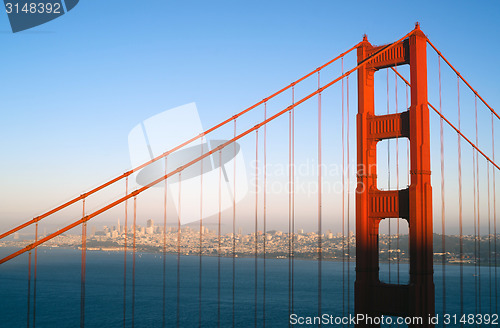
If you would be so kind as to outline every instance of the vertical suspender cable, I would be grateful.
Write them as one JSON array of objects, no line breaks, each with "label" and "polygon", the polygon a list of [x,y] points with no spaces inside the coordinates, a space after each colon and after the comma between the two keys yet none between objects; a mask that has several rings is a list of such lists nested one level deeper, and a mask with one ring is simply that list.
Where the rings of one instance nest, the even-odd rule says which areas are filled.
[{"label": "vertical suspender cable", "polygon": [[[396,254],[397,258],[397,283],[400,284],[400,220],[398,217],[397,222],[397,250]],[[399,180],[399,138],[396,138],[396,189],[398,190],[400,189]],[[398,81],[397,71],[397,67],[395,64],[395,75],[394,73],[395,79],[395,110],[396,114],[399,112],[398,107],[398,87],[397,89]]]},{"label": "vertical suspender cable", "polygon": [[[162,309],[162,327],[165,328],[166,326],[166,242],[167,220],[167,180],[165,177],[164,183],[164,188],[163,221],[163,279],[162,284],[163,282]],[[167,174],[167,156],[165,156],[164,166],[164,173],[166,177]]]},{"label": "vertical suspender cable", "polygon": [[218,304],[217,315],[217,326],[220,328],[221,318],[221,210],[221,199],[222,191],[221,193],[222,187],[221,189],[222,181],[221,179],[222,175],[222,159],[221,150],[219,150],[219,157],[218,161],[219,171],[219,179],[218,202],[218,242],[217,263],[218,267],[217,293]]},{"label": "vertical suspender cable", "polygon": [[[202,263],[203,247],[202,249],[203,239],[203,169],[204,171],[203,162],[203,158],[200,162],[200,212],[199,235],[199,288],[198,292],[199,296],[198,325],[201,328],[202,324],[202,278],[203,276]],[[200,137],[200,147],[201,149],[200,152],[202,156],[204,152],[204,137]]]},{"label": "vertical suspender cable", "polygon": [[[496,209],[496,172],[494,167],[493,170],[493,190],[494,222],[494,271],[495,293],[495,313],[498,313],[498,288],[497,265],[497,232]],[[493,162],[495,162],[495,152],[494,121],[494,117],[493,112],[491,112],[492,124],[492,154]]]},{"label": "vertical suspender cable", "polygon": [[[236,183],[236,160],[233,163],[233,218],[232,226],[233,230],[232,247],[232,322],[233,328],[235,327],[235,278],[236,270],[235,272],[236,262],[235,258],[236,242]],[[236,146],[236,141],[233,145],[233,158],[236,158],[237,151]],[[233,136],[236,137],[237,127],[237,122],[235,117],[234,124],[234,131]]]},{"label": "vertical suspender cable", "polygon": [[176,274],[177,282],[177,301],[176,322],[177,328],[181,327],[180,326],[180,259],[181,227],[181,195],[182,191],[181,187],[182,183],[182,170],[179,174],[179,178],[178,182],[179,186],[178,193],[179,193],[178,198],[178,207],[177,242],[177,276]]},{"label": "vertical suspender cable", "polygon": [[[461,152],[461,136],[457,134],[458,142],[458,176],[459,198],[459,225],[460,259],[460,313],[461,317],[464,313],[463,304],[463,257],[463,226],[462,222],[463,218],[462,197],[462,175]],[[459,80],[457,75],[457,87],[458,103],[458,125],[459,131],[461,124],[460,101],[460,97]]]},{"label": "vertical suspender cable", "polygon": [[[443,315],[446,314],[446,256],[445,233],[445,202],[444,165],[444,138],[443,119],[441,116],[440,121],[440,155],[441,173],[440,171],[441,179],[441,223],[442,237],[441,241],[442,247],[442,277],[443,283],[442,287],[443,299]],[[439,110],[442,115],[442,96],[441,89],[442,91],[441,76],[441,59],[438,55],[439,85]]]},{"label": "vertical suspender cable", "polygon": [[[321,91],[318,94],[318,316],[321,317],[322,313],[322,307],[321,309],[322,301],[322,166],[322,154],[321,149],[322,145],[321,130]],[[318,71],[318,89],[320,89],[320,71]]]},{"label": "vertical suspender cable", "polygon": [[[295,126],[294,121],[294,117],[295,107],[293,107],[291,111],[291,133],[290,140],[291,146],[290,150],[291,158],[290,173],[291,181],[290,185],[291,201],[290,209],[291,213],[291,270],[291,312],[294,313],[294,253],[295,231],[295,214],[294,207],[295,209],[294,194],[294,181],[295,177],[294,152],[295,148],[294,145],[295,137],[294,130]],[[292,104],[295,104],[294,97],[295,99],[294,85],[292,88]]]},{"label": "vertical suspender cable", "polygon": [[136,225],[137,227],[136,221],[137,213],[136,215],[137,209],[137,205],[136,196],[134,196],[133,201],[133,254],[132,275],[132,328],[134,328],[135,324],[135,279],[136,259]]},{"label": "vertical suspender cable", "polygon": [[[127,251],[127,236],[128,230],[127,226],[128,222],[127,217],[128,219],[128,211],[127,204],[128,206],[128,201],[126,198],[125,203],[125,208],[124,229],[124,259],[123,292],[123,328],[127,327],[126,326],[126,283]],[[127,197],[128,193],[128,177],[126,177],[125,184],[126,184],[125,189],[125,194]]]},{"label": "vertical suspender cable", "polygon": [[[291,191],[292,171],[291,165],[292,153],[291,145],[292,141],[292,113],[290,109],[289,114],[289,121],[288,150],[288,215],[288,307],[289,317],[292,313],[291,307],[292,297],[291,293],[292,289],[292,236],[291,232],[292,228],[292,195]],[[294,85],[292,88],[292,105],[294,100]],[[289,323],[289,327],[291,327],[291,323]]]},{"label": "vertical suspender cable", "polygon": [[[341,140],[342,138],[342,316],[345,317],[345,286],[346,288],[345,279],[345,135],[344,128],[345,124],[344,111],[344,79],[342,79],[342,83],[341,87],[342,97],[341,105],[342,111],[342,126],[341,131],[342,135]],[[341,70],[342,76],[344,73],[344,68],[343,63],[344,59],[342,56],[341,63]],[[345,325],[343,322],[343,328]]]},{"label": "vertical suspender cable", "polygon": [[[85,325],[85,291],[86,257],[86,234],[87,236],[86,229],[87,224],[86,221],[82,223],[82,243],[81,266],[81,301],[80,326],[83,328]],[[82,218],[86,217],[85,216],[85,197],[82,202]]]},{"label": "vertical suspender cable", "polygon": [[476,152],[473,148],[473,194],[474,198],[473,202],[474,214],[474,284],[475,306],[475,314],[478,314],[478,297],[477,290],[478,292],[477,283],[477,219],[477,205],[476,190],[477,186],[476,181]]},{"label": "vertical suspender cable", "polygon": [[[477,248],[477,261],[476,259],[478,269],[477,274],[478,276],[477,293],[478,313],[481,313],[481,246],[480,223],[480,186],[479,179],[480,181],[479,168],[479,157],[476,151],[476,166],[477,200],[477,234],[476,238]],[[478,130],[477,107],[477,96],[475,96],[475,113],[476,135],[476,145],[478,145]]]},{"label": "vertical suspender cable", "polygon": [[[33,327],[35,327],[36,323],[36,293],[37,287],[36,289],[37,281],[37,247],[35,247],[34,252],[34,270],[33,275],[34,273],[33,280]],[[38,221],[35,226],[35,242],[38,241]]]},{"label": "vertical suspender cable", "polygon": [[[293,107],[291,111],[292,118],[291,119],[291,220],[292,218],[291,231],[292,240],[291,247],[291,264],[292,268],[291,273],[291,310],[294,314],[294,253],[295,231],[295,196],[294,192],[295,180],[295,148],[294,144],[295,140],[295,136],[294,129],[295,129],[294,118],[295,107]],[[292,88],[292,101],[294,104],[294,88]]]},{"label": "vertical suspender cable", "polygon": [[[391,219],[387,217],[388,223],[388,263],[389,283],[391,283],[391,228]],[[387,139],[387,149],[388,153],[387,157],[388,171],[388,190],[391,190],[391,172],[390,157],[391,159],[390,152],[390,139]],[[387,75],[386,89],[387,93],[386,97],[387,99],[387,114],[391,113],[390,112],[389,93],[389,69],[386,69]]]},{"label": "vertical suspender cable", "polygon": [[489,313],[493,313],[492,310],[492,280],[491,273],[492,275],[491,266],[491,216],[490,195],[490,166],[488,160],[487,162],[487,177],[488,199],[488,264],[489,292],[489,300],[490,306]]},{"label": "vertical suspender cable", "polygon": [[258,276],[258,128],[256,131],[256,141],[255,164],[255,220],[254,243],[255,241],[254,248],[255,246],[254,253],[255,260],[254,265],[254,324],[255,328],[257,328],[257,298]]},{"label": "vertical suspender cable", "polygon": [[347,168],[347,236],[347,296],[347,314],[350,315],[350,152],[349,139],[350,135],[349,118],[349,75],[346,78],[346,123],[347,129],[346,134]]},{"label": "vertical suspender cable", "polygon": [[31,327],[30,326],[30,307],[31,307],[30,303],[31,297],[30,293],[31,291],[31,251],[29,251],[28,260],[28,279],[27,298],[27,328]]},{"label": "vertical suspender cable", "polygon": [[[266,142],[267,134],[267,125],[264,125],[264,139],[263,152],[264,150],[263,159],[263,163],[264,167],[263,172],[263,238],[264,236],[263,245],[263,327],[265,328],[266,324],[266,244],[267,240],[266,229],[267,229],[266,222],[266,199],[267,167],[266,168],[267,162],[267,151],[266,146],[267,146]],[[264,104],[264,120],[268,119],[267,118],[267,103]]]}]

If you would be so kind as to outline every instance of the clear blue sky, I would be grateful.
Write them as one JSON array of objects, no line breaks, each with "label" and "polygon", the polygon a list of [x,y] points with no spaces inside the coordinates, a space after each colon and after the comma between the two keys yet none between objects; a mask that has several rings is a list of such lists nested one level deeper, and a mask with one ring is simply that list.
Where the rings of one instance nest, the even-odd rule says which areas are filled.
[{"label": "clear blue sky", "polygon": [[130,129],[143,120],[164,110],[195,101],[205,126],[214,124],[259,100],[322,64],[361,40],[365,32],[374,45],[391,42],[411,30],[418,20],[424,32],[461,71],[494,108],[500,108],[498,77],[500,73],[498,31],[500,4],[495,1],[294,1],[248,1],[82,0],[71,12],[51,22],[24,32],[11,34],[6,13],[0,13],[0,36],[2,47],[0,58],[0,105],[2,116],[0,134],[1,161],[0,228],[24,221],[130,168],[127,138]]}]

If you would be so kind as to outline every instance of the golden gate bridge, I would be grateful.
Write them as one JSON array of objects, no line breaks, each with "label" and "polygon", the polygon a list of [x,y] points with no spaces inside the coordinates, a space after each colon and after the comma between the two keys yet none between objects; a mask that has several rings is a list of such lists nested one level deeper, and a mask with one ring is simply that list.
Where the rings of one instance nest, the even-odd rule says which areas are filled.
[{"label": "golden gate bridge", "polygon": [[[495,159],[495,125],[500,119],[498,114],[426,36],[417,23],[414,29],[393,43],[374,47],[365,35],[362,41],[321,66],[264,99],[158,156],[87,192],[0,235],[1,240],[33,225],[35,230],[34,241],[0,260],[1,264],[23,256],[28,263],[27,308],[27,327],[36,326],[38,248],[64,233],[81,226],[81,279],[80,326],[85,327],[86,287],[87,226],[89,221],[118,206],[124,206],[123,327],[140,319],[135,313],[135,292],[137,201],[145,191],[159,184],[165,184],[163,211],[163,327],[171,325],[166,319],[167,187],[167,180],[177,179],[181,205],[182,172],[197,165],[203,173],[203,160],[211,156],[218,158],[219,186],[205,186],[200,174],[200,191],[208,187],[218,195],[218,287],[217,326],[221,327],[221,316],[231,316],[235,326],[235,267],[236,203],[233,198],[232,215],[232,299],[224,300],[221,291],[221,218],[222,150],[234,148],[238,140],[255,138],[255,161],[263,164],[264,169],[255,168],[254,242],[255,250],[255,304],[254,327],[266,326],[266,287],[269,283],[266,279],[266,228],[269,223],[266,164],[269,144],[268,129],[273,121],[288,118],[288,207],[283,210],[288,216],[288,314],[296,312],[294,304],[294,258],[297,230],[295,224],[295,112],[316,99],[317,167],[317,239],[316,243],[317,283],[317,298],[308,301],[317,303],[317,317],[323,313],[322,303],[325,297],[322,278],[324,206],[328,199],[322,196],[324,140],[322,115],[326,107],[321,97],[335,84],[340,87],[341,118],[342,172],[342,200],[341,204],[343,277],[338,283],[342,285],[342,315],[357,314],[428,318],[437,312],[447,313],[446,292],[446,222],[448,209],[457,210],[458,221],[460,282],[455,288],[459,289],[460,316],[466,314],[480,315],[485,307],[492,313],[498,313],[497,236],[496,213],[496,175],[500,169]],[[396,249],[400,248],[400,220],[406,220],[409,233],[409,283],[400,282],[400,254],[396,257],[397,281],[382,282],[379,270],[379,236],[381,223],[387,221],[391,235],[391,219],[397,219]],[[200,155],[171,171],[166,170],[170,155],[198,141],[202,146],[206,136],[225,127],[233,128],[233,136],[210,151],[201,147]],[[392,188],[388,172],[388,191],[380,188],[377,157],[377,144],[387,139],[396,139],[396,189]],[[466,226],[474,226],[474,309],[465,308],[464,264],[465,260],[464,242]],[[350,114],[349,81],[357,72],[357,92],[356,141],[357,145],[356,190],[350,190]],[[38,224],[73,206],[81,206],[81,218],[45,236],[40,236]],[[431,185],[431,114],[439,120],[440,169],[439,193],[433,192]],[[456,77],[456,112],[448,115],[443,112],[441,65],[446,65]],[[118,183],[124,183],[125,194],[95,210],[88,212],[86,206],[87,199]],[[165,162],[163,175],[134,190],[129,190],[129,179],[141,170],[160,161]],[[445,129],[456,136],[457,146],[452,152],[458,154],[453,163],[457,168],[453,187],[446,188],[445,172],[451,164],[445,156]],[[375,73],[387,71],[387,114],[376,115]],[[204,323],[202,316],[203,200],[200,196],[199,243],[199,327],[216,323]],[[432,89],[439,103],[431,103],[428,98],[428,45],[437,56],[437,90]],[[177,214],[177,292],[176,325],[180,325],[180,287],[181,223],[182,209]],[[464,126],[463,93],[470,93],[474,101],[473,137]],[[405,143],[408,186],[400,189],[399,142]],[[245,121],[245,113],[260,111],[264,118],[249,128],[237,133],[237,122]],[[443,285],[434,286],[435,247],[441,250]],[[279,96],[290,94],[288,104],[271,115],[267,105]],[[351,230],[351,197],[355,198],[355,218],[356,244],[352,245],[346,236]],[[481,259],[481,228],[487,223],[488,259]],[[314,90],[296,100],[296,88],[306,81],[314,81]],[[357,50],[357,64],[344,72],[344,57]],[[491,116],[491,127],[478,124],[478,106]],[[341,72],[336,78],[322,82],[331,75],[322,73],[334,64],[340,64]],[[486,163],[487,185],[487,201],[479,194],[485,187],[479,177],[485,173],[479,161]],[[128,318],[127,282],[132,279],[131,323]],[[351,252],[356,249],[356,275],[350,276]],[[440,226],[441,245],[433,245],[434,226]],[[492,138],[480,145],[478,136],[487,129]],[[262,213],[264,239],[258,239],[259,213]],[[398,83],[406,91],[406,105],[398,97]],[[394,74],[394,97],[389,94],[389,75]],[[470,212],[471,198],[473,205],[473,223],[466,219],[464,213]],[[222,301],[232,302],[232,311],[221,310]],[[263,258],[263,274],[259,278],[257,258]],[[485,283],[490,292],[486,300],[481,295],[481,288]],[[407,326],[431,327],[435,324],[425,321]],[[457,195],[450,206],[445,190]],[[468,150],[472,155],[472,164],[464,162]],[[357,323],[359,327],[380,326],[375,323]],[[463,172],[466,166],[472,173],[472,182]],[[488,267],[486,278],[481,266],[485,261]],[[435,293],[439,290],[442,296],[438,305]],[[132,264],[128,263],[127,255],[132,251]],[[390,112],[390,102],[395,104],[395,112]],[[258,317],[257,307],[262,307],[262,317]],[[351,284],[354,288],[354,300],[350,296]],[[127,269],[130,265],[133,271],[130,278]],[[440,205],[433,204],[433,200],[440,200]],[[131,222],[133,231],[126,231]],[[467,326],[467,321],[457,324]],[[391,149],[388,143],[388,159]]]}]

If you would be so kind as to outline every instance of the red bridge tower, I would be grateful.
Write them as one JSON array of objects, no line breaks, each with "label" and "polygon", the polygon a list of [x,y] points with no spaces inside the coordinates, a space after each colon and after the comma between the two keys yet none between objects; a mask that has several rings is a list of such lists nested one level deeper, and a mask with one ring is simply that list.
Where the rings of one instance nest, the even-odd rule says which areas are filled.
[{"label": "red bridge tower", "polygon": [[[416,28],[409,37],[373,59],[358,69],[357,157],[358,184],[356,198],[356,270],[355,293],[355,313],[373,316],[389,315],[398,316],[422,317],[423,323],[413,327],[433,327],[428,321],[429,315],[434,315],[433,251],[432,195],[431,182],[429,116],[427,92],[426,38],[417,23]],[[409,227],[410,281],[408,285],[382,283],[379,279],[378,233],[380,221],[386,218],[399,218],[407,220]],[[382,191],[377,189],[376,148],[377,142],[385,139],[407,137],[410,142],[411,183],[408,189]],[[410,64],[411,104],[409,110],[398,114],[374,115],[374,73],[381,69],[405,64]],[[358,49],[358,64],[385,46],[373,47],[365,37]],[[364,324],[357,327],[371,327],[378,326]]]}]

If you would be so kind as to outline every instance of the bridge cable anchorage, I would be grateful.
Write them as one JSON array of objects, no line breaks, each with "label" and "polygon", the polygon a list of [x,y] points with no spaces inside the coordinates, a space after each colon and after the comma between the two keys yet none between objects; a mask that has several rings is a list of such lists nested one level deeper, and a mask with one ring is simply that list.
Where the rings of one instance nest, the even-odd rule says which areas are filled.
[{"label": "bridge cable anchorage", "polygon": [[459,79],[461,79],[469,88],[483,103],[491,112],[493,114],[498,118],[496,119],[500,119],[500,116],[479,94],[458,71],[443,55],[434,45],[428,38],[427,42],[436,52],[448,65],[455,73]]},{"label": "bridge cable anchorage", "polygon": [[[322,157],[321,118],[322,111],[321,96],[321,90],[318,94],[318,316],[321,317],[322,313],[322,166]],[[318,71],[318,90],[320,90],[320,71]]]},{"label": "bridge cable anchorage", "polygon": [[[388,253],[387,251],[388,257],[388,269],[389,283],[391,283],[391,218],[387,218],[388,222]],[[390,161],[391,157],[390,148],[390,139],[387,139],[387,153],[388,175],[388,189],[386,190],[391,190],[391,165]],[[390,113],[390,108],[389,85],[389,69],[386,69],[387,76],[386,80],[386,86],[387,96],[386,94],[387,102],[387,115],[391,114]]]},{"label": "bridge cable anchorage", "polygon": [[255,328],[257,328],[257,314],[258,308],[257,310],[258,282],[258,223],[258,129],[255,129],[256,140],[255,163],[255,223],[254,240],[255,244],[254,255],[254,324]]},{"label": "bridge cable anchorage", "polygon": [[[347,164],[347,236],[347,298],[347,311],[348,317],[351,313],[350,308],[350,149],[349,142],[350,138],[349,115],[349,75],[346,78],[346,140]],[[350,327],[350,322],[348,326]]]},{"label": "bridge cable anchorage", "polygon": [[[464,315],[464,309],[463,286],[463,222],[462,191],[462,170],[461,147],[461,140],[460,135],[457,134],[458,148],[458,175],[459,209],[459,235],[460,263],[460,316]],[[460,96],[460,81],[457,76],[457,94],[458,116],[458,125],[459,131],[461,128],[461,119]]]},{"label": "bridge cable anchorage", "polygon": [[[235,261],[236,253],[236,161],[233,161],[233,207],[232,228],[233,232],[232,245],[232,322],[233,328],[235,327],[235,290],[236,268],[236,259]],[[236,137],[237,131],[237,122],[236,117],[234,121],[233,138]],[[237,152],[236,145],[236,141],[233,145],[233,158],[236,158]],[[266,102],[265,105],[266,108]]]},{"label": "bridge cable anchorage", "polygon": [[[83,220],[82,227],[82,241],[81,252],[82,250],[81,259],[81,296],[80,323],[80,327],[83,328],[85,325],[85,293],[86,271],[86,239],[87,231],[86,233],[87,222]],[[85,201],[86,201],[85,197],[82,201],[82,218],[85,218]]]},{"label": "bridge cable anchorage", "polygon": [[132,276],[132,328],[134,328],[135,322],[135,281],[136,261],[136,226],[137,226],[136,222],[137,202],[137,198],[135,195],[133,198],[133,255]]},{"label": "bridge cable anchorage", "polygon": [[[371,60],[379,56],[393,48],[398,43],[413,33],[413,31],[408,33],[394,43],[388,45],[377,51],[373,54],[366,58],[356,66],[335,79],[326,84],[318,90],[311,93],[295,103],[282,110],[270,117],[265,121],[260,123],[253,127],[248,129],[237,136],[229,140],[201,156],[192,160],[184,165],[170,172],[167,176],[163,176],[136,190],[130,194],[115,201],[86,216],[87,221],[104,212],[112,208],[130,198],[136,196],[167,178],[178,173],[185,168],[190,166],[196,163],[200,160],[206,157],[249,134],[257,129],[264,124],[274,120],[293,108],[308,100],[320,92],[330,87],[343,78],[351,74],[358,69],[366,64]],[[80,219],[53,233],[41,239],[35,244],[29,245],[1,259],[0,264],[1,264],[28,251],[37,246],[44,243],[81,224],[84,220]],[[158,159],[162,158],[199,138],[202,134],[199,135],[166,152],[154,159],[132,170],[125,173],[123,177],[128,176],[138,170]],[[35,221],[32,220],[0,236],[2,238],[7,235],[29,225]],[[109,181],[104,185],[99,186],[99,190],[123,178],[119,177]],[[64,204],[49,212],[53,213],[68,205]],[[70,202],[74,202],[81,199],[79,196]],[[43,217],[39,215],[38,220]],[[91,191],[85,194],[90,195]],[[207,130],[205,133],[211,132]]]},{"label": "bridge cable anchorage", "polygon": [[[494,217],[494,253],[495,255],[494,260],[495,294],[495,313],[498,313],[498,287],[497,264],[497,231],[496,208],[496,172],[493,168],[493,195]],[[495,161],[495,149],[494,122],[494,118],[493,113],[491,113],[492,131],[492,153],[493,161]]]},{"label": "bridge cable anchorage", "polygon": [[[126,199],[124,205],[125,209],[124,224],[124,263],[123,286],[123,328],[126,328],[126,296],[127,278],[126,280],[127,274],[127,242],[128,226],[127,228],[128,222],[128,199]],[[128,196],[128,183],[129,179],[130,178],[126,177],[125,184],[125,196]]]},{"label": "bridge cable anchorage", "polygon": [[[162,283],[163,287],[162,296],[162,327],[165,328],[166,326],[166,279],[167,275],[166,262],[166,254],[167,256],[166,247],[167,217],[167,211],[168,193],[167,191],[168,187],[167,182],[167,178],[164,181],[164,197],[163,202],[164,200],[163,209],[163,276]],[[165,156],[164,161],[164,173],[166,176],[167,172],[168,156]],[[203,140],[202,138],[199,140]]]},{"label": "bridge cable anchorage", "polygon": [[[263,328],[265,328],[266,324],[266,247],[267,237],[266,233],[267,225],[266,219],[267,209],[266,207],[267,203],[266,195],[267,179],[267,125],[264,125],[263,156],[263,218]],[[268,119],[267,118],[267,103],[264,104],[264,120]]]},{"label": "bridge cable anchorage", "polygon": [[[342,119],[341,137],[342,143],[342,316],[345,317],[345,286],[346,288],[345,279],[345,134],[344,130],[345,126],[344,109],[344,79],[342,79],[341,88],[342,95],[341,99]],[[344,58],[342,58],[341,65],[341,71],[343,75],[344,69]],[[341,325],[345,328],[345,322]]]},{"label": "bridge cable anchorage", "polygon": [[[444,163],[444,131],[443,120],[444,119],[440,118],[440,158],[441,192],[441,228],[442,234],[441,238],[442,254],[442,272],[443,286],[442,290],[443,296],[443,314],[446,314],[446,261],[447,257],[446,253],[445,232],[445,181],[444,176],[445,172]],[[442,93],[441,70],[441,60],[438,55],[438,68],[439,74],[438,78],[439,88],[439,110],[442,114]]]},{"label": "bridge cable anchorage", "polygon": [[[202,324],[202,292],[203,262],[202,258],[203,254],[203,169],[204,171],[203,163],[203,159],[200,162],[200,212],[199,235],[199,286],[198,295],[199,299],[198,310],[198,315],[199,327],[201,328]],[[202,157],[204,150],[204,141],[203,136],[200,140],[200,151]]]},{"label": "bridge cable anchorage", "polygon": [[[398,217],[397,222],[397,241],[396,239],[397,245],[397,284],[400,284],[400,220]],[[400,189],[399,180],[399,138],[396,138],[396,189],[398,190]],[[399,111],[398,108],[398,89],[397,87],[398,83],[398,79],[396,74],[394,74],[395,82],[395,111],[397,115]],[[397,66],[395,65],[396,73],[397,71]]]},{"label": "bridge cable anchorage", "polygon": [[[81,195],[24,223],[0,235],[0,240],[10,235],[63,209],[81,200],[85,197],[89,196],[125,178],[151,164],[177,151],[204,136],[216,130],[230,122],[235,118],[241,116],[282,93],[297,84],[316,73],[318,69],[322,69],[328,66],[357,48],[362,43],[360,42],[321,66],[295,81],[253,105],[241,111],[237,114],[230,118],[217,124],[192,138],[148,161],[128,171],[117,177],[112,179]],[[410,34],[409,32],[404,38]]]},{"label": "bridge cable anchorage", "polygon": [[180,326],[180,254],[181,244],[180,246],[181,240],[181,204],[182,187],[181,189],[182,181],[182,171],[178,171],[178,185],[179,183],[178,191],[179,195],[178,196],[178,209],[177,232],[177,273],[176,277],[177,283],[176,288],[177,286],[176,293],[177,299],[176,320],[176,324],[177,328],[181,327]]},{"label": "bridge cable anchorage", "polygon": [[219,149],[218,167],[219,165],[218,198],[218,236],[217,240],[218,244],[217,258],[218,271],[217,295],[218,302],[217,313],[217,326],[220,328],[221,320],[221,210],[221,195],[222,195],[221,191],[222,179],[221,181],[222,173],[222,157],[221,152]]}]

